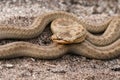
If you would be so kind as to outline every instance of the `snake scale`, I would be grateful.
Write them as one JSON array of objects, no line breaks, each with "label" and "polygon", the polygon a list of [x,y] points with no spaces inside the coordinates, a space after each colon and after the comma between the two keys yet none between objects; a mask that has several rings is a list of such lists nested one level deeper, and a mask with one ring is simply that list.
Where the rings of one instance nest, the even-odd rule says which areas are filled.
[{"label": "snake scale", "polygon": [[[19,57],[22,56],[26,56],[43,59],[50,59],[57,58],[63,55],[69,51],[71,51],[71,50],[77,54],[85,56],[90,58],[101,59],[107,59],[114,58],[120,55],[120,41],[119,37],[120,31],[120,17],[112,17],[102,23],[96,24],[92,24],[77,18],[75,15],[65,12],[59,11],[55,11],[57,12],[51,12],[37,17],[32,24],[28,27],[22,27],[4,26],[0,26],[0,39],[15,38],[23,39],[28,38],[32,38],[38,36],[45,28],[47,24],[58,18],[64,18],[71,19],[82,25],[86,30],[87,35],[86,40],[80,43],[75,44],[65,45],[55,43],[51,44],[48,46],[42,46],[26,42],[18,41],[20,42],[14,42],[3,45],[0,46],[0,59],[9,58]],[[94,35],[91,33],[96,33],[103,32],[103,31],[105,32],[101,35],[100,36]]]}]

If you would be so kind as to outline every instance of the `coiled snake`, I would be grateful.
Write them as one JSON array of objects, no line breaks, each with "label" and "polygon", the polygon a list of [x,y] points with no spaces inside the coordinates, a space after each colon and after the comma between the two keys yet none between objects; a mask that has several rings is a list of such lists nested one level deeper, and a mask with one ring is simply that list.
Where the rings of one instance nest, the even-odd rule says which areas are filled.
[{"label": "coiled snake", "polygon": [[[58,42],[58,43],[54,43],[49,45],[50,46],[41,46],[34,44],[26,42],[22,42],[22,41],[10,43],[3,45],[0,46],[0,59],[8,58],[12,58],[22,56],[26,56],[43,59],[50,59],[57,58],[63,55],[69,51],[69,50],[81,55],[91,58],[100,59],[108,59],[118,57],[116,56],[120,55],[120,41],[119,37],[120,31],[120,17],[112,17],[110,18],[106,21],[101,24],[92,24],[77,18],[75,15],[65,12],[59,11],[55,11],[57,12],[51,12],[37,17],[33,23],[29,27],[25,28],[21,27],[17,27],[9,26],[10,27],[4,26],[0,26],[0,39],[13,38],[18,38],[23,39],[28,38],[32,38],[39,35],[45,28],[48,23],[54,20],[56,21],[53,23],[56,23],[57,19],[57,18],[62,20],[62,18],[70,19],[76,23],[75,27],[77,26],[81,28],[79,36],[75,32],[72,36],[75,36],[75,38],[73,37],[72,39],[70,38],[66,38],[65,41],[63,37],[62,39],[62,43],[63,42],[70,41],[70,43],[69,45],[58,44],[60,42],[61,43],[60,39],[58,37],[56,38],[55,39],[56,35],[60,35],[67,32],[63,31],[62,33],[55,33],[55,36],[54,33],[54,28],[51,27],[53,32],[53,38],[52,36],[53,41]],[[105,31],[101,36],[94,35],[91,33],[97,33],[102,32]],[[74,29],[74,25],[73,28],[71,25],[72,29]],[[57,25],[60,25],[61,27],[61,23]],[[72,34],[73,32],[69,33]],[[68,33],[70,32],[68,31],[67,31]],[[69,42],[67,42],[67,44],[69,43]],[[67,40],[70,39],[71,39],[71,40]],[[78,44],[73,44],[76,43]],[[54,26],[54,24],[52,25]],[[66,37],[65,35],[64,37]],[[81,25],[78,25],[79,24]],[[77,30],[76,31],[77,33]]]}]

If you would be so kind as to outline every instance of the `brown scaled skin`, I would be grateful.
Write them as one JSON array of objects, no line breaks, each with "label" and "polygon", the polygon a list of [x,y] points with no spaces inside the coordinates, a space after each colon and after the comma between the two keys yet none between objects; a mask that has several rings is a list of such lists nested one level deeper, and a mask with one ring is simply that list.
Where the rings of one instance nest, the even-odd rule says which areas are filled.
[{"label": "brown scaled skin", "polygon": [[[72,50],[76,53],[80,55],[82,55],[90,58],[101,59],[108,59],[113,58],[120,55],[120,40],[118,40],[111,44],[107,46],[102,47],[98,47],[91,43],[86,40],[81,43],[77,44],[65,45],[55,44],[48,46],[38,46],[38,45],[26,42],[15,42],[0,46],[0,59],[9,58],[17,57],[21,56],[25,56],[37,58],[44,59],[51,59],[60,57],[60,56],[65,54],[67,51]],[[64,17],[65,18],[70,18],[75,21],[84,26],[87,31],[94,32],[94,33],[103,31],[107,29],[107,25],[111,22],[111,19],[103,23],[98,25],[89,23],[87,23],[78,19],[77,17],[72,14],[70,14],[65,12],[57,11],[59,12],[55,12],[47,13],[36,18],[32,25],[31,24],[29,28],[12,27],[2,26],[0,28],[0,37],[1,39],[10,38],[19,38],[21,39],[34,37],[39,35],[44,29],[48,23],[58,18]]]}]

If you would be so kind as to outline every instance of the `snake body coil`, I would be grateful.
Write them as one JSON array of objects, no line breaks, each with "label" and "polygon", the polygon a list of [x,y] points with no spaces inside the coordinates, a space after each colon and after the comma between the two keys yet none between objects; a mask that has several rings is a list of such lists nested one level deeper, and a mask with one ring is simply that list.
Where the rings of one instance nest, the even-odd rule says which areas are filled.
[{"label": "snake body coil", "polygon": [[[38,58],[45,59],[51,59],[59,57],[64,54],[68,51],[72,49],[75,52],[79,54],[90,58],[103,59],[108,59],[113,58],[119,55],[120,55],[120,40],[116,40],[119,38],[120,29],[119,31],[120,23],[120,18],[112,20],[114,18],[111,18],[103,23],[101,24],[94,24],[88,23],[79,19],[75,16],[66,12],[65,12],[57,11],[59,12],[55,12],[47,13],[36,18],[34,22],[30,26],[26,28],[20,27],[15,27],[11,26],[7,27],[8,26],[0,26],[0,39],[13,38],[18,38],[22,39],[27,38],[31,38],[39,35],[45,28],[48,23],[58,18],[64,18],[71,19],[77,22],[83,26],[87,31],[87,40],[84,41],[84,42],[77,44],[66,45],[54,44],[50,44],[50,46],[39,46],[31,43],[25,42],[15,42],[0,46],[0,57],[1,59],[5,58],[9,58],[22,56],[26,56]],[[91,32],[95,33],[102,32],[102,31],[106,31],[105,32],[101,37],[103,38],[97,38],[101,36],[99,36],[96,36],[90,33]],[[105,47],[98,47],[94,45],[101,45]],[[111,27],[113,24],[113,28]],[[111,31],[111,33],[108,32]],[[116,37],[113,37],[114,36]],[[110,41],[107,41],[108,40]],[[114,42],[115,41],[117,42]],[[109,44],[111,45],[108,45]],[[109,46],[106,46],[107,45]]]}]

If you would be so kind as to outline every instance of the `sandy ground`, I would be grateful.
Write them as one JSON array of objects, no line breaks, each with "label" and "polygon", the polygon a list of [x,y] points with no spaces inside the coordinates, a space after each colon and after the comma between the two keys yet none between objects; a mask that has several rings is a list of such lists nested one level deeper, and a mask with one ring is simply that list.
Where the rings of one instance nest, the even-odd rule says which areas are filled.
[{"label": "sandy ground", "polygon": [[[110,60],[99,60],[89,59],[85,57],[76,55],[70,53],[58,59],[52,60],[44,60],[29,58],[24,57],[7,60],[1,60],[0,63],[0,80],[120,80],[120,57]],[[0,25],[9,25],[23,27],[30,25],[33,21],[35,17],[46,12],[60,10],[62,10],[76,14],[79,17],[86,18],[90,21],[94,21],[95,19],[99,19],[103,18],[102,20],[106,18],[106,16],[116,15],[120,15],[120,0],[0,0]],[[50,37],[52,33],[50,31],[49,24],[48,26],[41,35],[40,35],[36,38],[28,40],[24,40],[35,44],[44,45],[49,45],[52,41],[48,38]],[[0,43],[1,45],[4,44],[11,42],[17,41],[19,40],[1,40]]]}]

